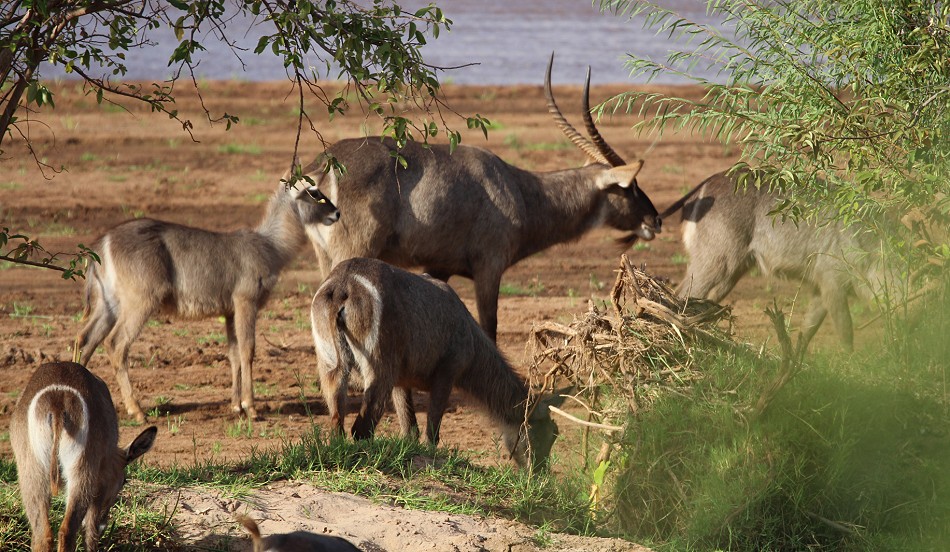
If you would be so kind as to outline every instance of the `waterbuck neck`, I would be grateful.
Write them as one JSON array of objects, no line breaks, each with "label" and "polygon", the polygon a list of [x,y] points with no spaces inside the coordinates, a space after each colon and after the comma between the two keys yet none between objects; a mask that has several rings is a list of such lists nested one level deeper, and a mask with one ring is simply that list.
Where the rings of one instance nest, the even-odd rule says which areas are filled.
[{"label": "waterbuck neck", "polygon": [[479,330],[475,337],[476,343],[470,368],[457,379],[456,385],[467,393],[482,400],[490,416],[502,424],[513,426],[520,426],[523,420],[525,402],[528,397],[527,387],[487,336]]},{"label": "waterbuck neck", "polygon": [[271,197],[266,210],[265,216],[257,227],[256,232],[264,238],[274,250],[279,265],[278,269],[281,269],[295,257],[307,240],[307,236],[300,217],[293,194],[293,190],[285,190],[282,185]]},{"label": "waterbuck neck", "polygon": [[525,172],[520,187],[525,204],[532,206],[526,209],[522,240],[516,258],[520,259],[559,243],[574,241],[588,230],[602,225],[606,217],[607,202],[605,194],[596,186],[595,178],[604,171],[604,165],[591,165],[579,168],[541,173]]}]

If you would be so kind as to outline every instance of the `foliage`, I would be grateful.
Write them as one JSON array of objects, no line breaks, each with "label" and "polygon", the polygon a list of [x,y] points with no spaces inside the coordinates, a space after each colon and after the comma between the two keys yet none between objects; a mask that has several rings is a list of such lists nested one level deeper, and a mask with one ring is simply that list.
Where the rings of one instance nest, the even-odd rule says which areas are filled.
[{"label": "foliage", "polygon": [[[950,328],[950,283],[944,283],[912,324],[904,327],[903,345],[880,339],[865,352],[854,356],[819,355],[788,380],[774,358],[750,354],[738,348],[692,347],[690,354],[704,376],[672,392],[660,393],[649,407],[631,412],[622,439],[616,443],[606,484],[602,485],[597,519],[611,530],[660,550],[945,550],[950,540],[950,444],[950,399],[945,384],[950,368],[950,345],[945,338]],[[627,390],[603,388],[601,393],[624,396]]]},{"label": "foliage", "polygon": [[[808,219],[827,212],[842,222],[871,224],[899,250],[914,244],[917,263],[950,264],[950,246],[946,230],[950,220],[950,60],[950,3],[927,0],[799,0],[708,0],[708,10],[724,19],[722,30],[699,24],[650,2],[635,0],[600,0],[601,9],[623,15],[645,17],[644,26],[685,46],[674,48],[664,62],[632,57],[627,62],[632,74],[652,79],[660,74],[675,74],[707,89],[699,102],[652,92],[631,92],[615,97],[613,105],[648,116],[638,127],[645,132],[685,128],[709,133],[717,139],[741,146],[742,162],[762,168],[788,201],[781,208],[792,217]],[[711,80],[698,75],[715,74]]]},{"label": "foliage", "polygon": [[[248,30],[238,28],[241,20],[271,31],[262,35],[253,50],[254,54],[272,54],[279,59],[296,91],[299,115],[294,155],[305,127],[323,139],[310,118],[311,109],[326,109],[331,117],[346,113],[354,100],[384,120],[383,133],[403,143],[411,139],[429,140],[444,131],[453,147],[461,141],[461,133],[448,127],[435,68],[423,62],[420,50],[429,36],[436,37],[452,23],[434,3],[410,13],[391,0],[356,1],[270,0],[12,0],[0,3],[0,156],[12,137],[20,137],[39,166],[57,171],[34,150],[30,129],[44,109],[55,108],[55,96],[43,82],[41,72],[44,61],[82,79],[87,94],[94,95],[98,104],[124,99],[144,102],[150,109],[177,121],[191,135],[195,124],[178,111],[175,104],[176,87],[183,78],[193,83],[209,123],[223,122],[229,128],[241,119],[228,111],[213,115],[205,105],[194,71],[200,55],[211,41],[222,41],[239,60],[248,53],[237,46],[234,37]],[[172,30],[177,44],[168,61],[173,77],[149,85],[121,82],[128,70],[126,53],[155,45],[155,34],[164,29]],[[338,78],[349,84],[333,95],[317,82],[321,77]],[[416,121],[403,116],[414,103],[433,119]],[[488,121],[477,115],[466,118],[466,126],[487,132]],[[55,256],[38,264],[55,268]],[[23,262],[22,256],[8,255],[15,262]]]},{"label": "foliage", "polygon": [[[84,278],[86,262],[91,261],[99,262],[98,254],[82,244],[78,245],[79,251],[75,253],[51,253],[36,240],[25,235],[12,233],[6,226],[0,230],[0,260],[43,268],[48,268],[62,272],[63,279],[69,279]],[[70,261],[64,266],[57,264],[60,257],[68,257]]]}]

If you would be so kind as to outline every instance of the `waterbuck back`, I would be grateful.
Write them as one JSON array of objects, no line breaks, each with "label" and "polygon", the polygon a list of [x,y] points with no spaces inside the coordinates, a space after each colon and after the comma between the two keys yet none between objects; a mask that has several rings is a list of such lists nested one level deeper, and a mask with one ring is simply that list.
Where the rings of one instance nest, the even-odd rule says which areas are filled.
[{"label": "waterbuck back", "polygon": [[61,362],[41,365],[34,373],[16,404],[11,421],[10,438],[16,460],[21,497],[31,527],[33,552],[52,550],[53,538],[49,517],[51,496],[57,493],[63,479],[66,485],[66,511],[58,534],[59,550],[74,551],[80,523],[85,526],[85,551],[97,551],[99,538],[108,518],[108,514],[125,482],[125,469],[128,464],[152,448],[157,430],[154,426],[146,429],[125,449],[118,448],[118,421],[109,391],[104,382],[79,364]]},{"label": "waterbuck back", "polygon": [[[438,443],[440,423],[453,387],[457,387],[481,404],[501,431],[507,450],[520,465],[525,465],[527,442],[521,431],[525,416],[528,393],[525,385],[448,285],[431,277],[413,274],[375,259],[354,258],[339,263],[316,292],[311,309],[312,327],[322,387],[334,427],[342,433],[346,407],[346,395],[351,373],[355,371],[363,383],[362,406],[352,427],[353,438],[370,438],[392,395],[403,436],[418,435],[418,429],[411,397],[411,389],[427,390],[430,395],[426,438],[433,444]],[[537,462],[542,464],[556,436],[556,428],[546,408],[537,408],[529,423],[538,433],[530,443]]]},{"label": "waterbuck back", "polygon": [[[601,139],[586,109],[584,115],[591,141],[581,135],[563,118],[550,90],[550,63],[545,84],[549,107],[560,129],[594,162],[586,166],[550,172],[533,172],[514,167],[487,150],[461,145],[453,151],[446,145],[423,146],[413,141],[401,148],[390,138],[340,140],[304,170],[314,178],[329,197],[347,216],[334,227],[312,228],[311,236],[324,278],[341,261],[355,257],[373,257],[404,267],[418,267],[442,281],[455,274],[474,279],[478,316],[484,330],[493,340],[496,336],[498,291],[503,272],[517,261],[553,245],[575,240],[594,227],[606,225],[649,241],[662,226],[652,203],[635,181],[643,161],[627,164]],[[329,169],[331,157],[346,167],[345,175]]]},{"label": "waterbuck back", "polygon": [[128,373],[128,355],[132,344],[150,317],[160,313],[194,319],[223,316],[226,322],[232,378],[232,410],[254,418],[252,366],[255,346],[256,313],[266,302],[282,270],[299,252],[307,240],[304,225],[331,225],[339,219],[339,212],[316,187],[290,188],[282,181],[269,203],[264,218],[257,228],[225,232],[216,232],[153,219],[141,219],[125,222],[106,232],[92,247],[101,257],[101,265],[91,264],[87,272],[85,294],[86,324],[76,339],[76,359],[86,365],[100,343],[104,343],[116,375],[127,411],[139,421],[145,421],[145,414],[134,396]]},{"label": "waterbuck back", "polygon": [[679,295],[721,301],[754,265],[765,275],[775,275],[801,280],[813,293],[801,332],[799,346],[803,351],[829,312],[843,344],[850,350],[853,346],[853,330],[847,297],[856,290],[866,295],[880,292],[886,284],[880,262],[873,253],[879,243],[867,233],[847,228],[833,221],[823,224],[785,220],[770,213],[777,207],[780,197],[770,190],[750,185],[737,190],[737,179],[749,172],[720,172],[708,178],[664,213],[666,217],[682,207],[682,239],[690,258],[686,274],[678,289]]},{"label": "waterbuck back", "polygon": [[252,538],[253,552],[359,552],[361,550],[345,539],[339,537],[327,535],[320,535],[304,531],[296,531],[291,533],[272,535],[263,538],[257,524],[252,518],[238,514],[235,519],[242,525]]}]

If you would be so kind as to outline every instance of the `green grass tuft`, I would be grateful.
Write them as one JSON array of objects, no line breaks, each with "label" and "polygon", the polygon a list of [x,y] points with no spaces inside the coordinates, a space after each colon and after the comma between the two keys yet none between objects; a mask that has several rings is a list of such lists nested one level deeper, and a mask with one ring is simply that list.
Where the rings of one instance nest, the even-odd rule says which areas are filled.
[{"label": "green grass tuft", "polygon": [[950,366],[950,348],[945,337],[950,331],[948,294],[922,317],[927,327],[904,326],[902,335],[881,341],[877,349],[854,355],[812,353],[805,367],[777,393],[763,414],[755,416],[753,408],[778,371],[772,361],[724,352],[701,351],[696,360],[707,376],[683,394],[667,394],[633,420],[622,447],[623,458],[614,483],[613,530],[662,550],[880,550],[945,550],[950,543],[950,400],[945,384]]}]

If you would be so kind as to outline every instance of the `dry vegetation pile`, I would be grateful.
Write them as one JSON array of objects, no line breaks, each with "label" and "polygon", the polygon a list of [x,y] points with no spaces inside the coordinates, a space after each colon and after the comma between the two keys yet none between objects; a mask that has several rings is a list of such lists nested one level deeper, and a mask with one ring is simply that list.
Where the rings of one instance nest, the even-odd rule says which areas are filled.
[{"label": "dry vegetation pile", "polygon": [[[731,309],[709,301],[679,298],[665,282],[634,266],[624,254],[621,259],[609,306],[599,308],[591,301],[587,314],[569,325],[547,322],[535,326],[532,332],[533,364],[530,371],[531,387],[536,394],[563,393],[581,410],[583,419],[553,407],[555,413],[587,427],[604,430],[608,435],[619,437],[627,420],[665,392],[683,393],[697,379],[703,377],[702,368],[695,361],[692,350],[696,346],[737,348],[744,347],[734,341]],[[602,450],[600,461],[608,453],[609,447]]]}]

